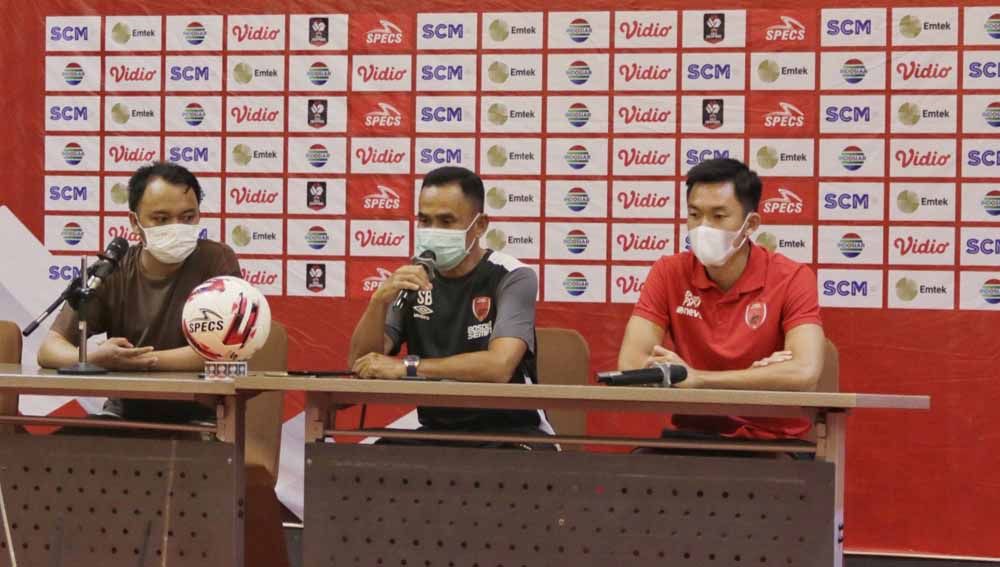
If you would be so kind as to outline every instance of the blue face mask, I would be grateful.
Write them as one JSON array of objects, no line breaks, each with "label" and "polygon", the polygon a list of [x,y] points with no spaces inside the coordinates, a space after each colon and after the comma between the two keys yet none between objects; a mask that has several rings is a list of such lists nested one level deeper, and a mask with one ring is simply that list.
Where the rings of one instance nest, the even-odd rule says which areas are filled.
[{"label": "blue face mask", "polygon": [[447,271],[456,267],[465,259],[472,247],[472,242],[466,247],[466,237],[468,232],[478,219],[480,215],[478,213],[466,229],[455,229],[417,228],[415,234],[415,253],[418,257],[428,250],[435,254],[435,266],[440,271]]}]

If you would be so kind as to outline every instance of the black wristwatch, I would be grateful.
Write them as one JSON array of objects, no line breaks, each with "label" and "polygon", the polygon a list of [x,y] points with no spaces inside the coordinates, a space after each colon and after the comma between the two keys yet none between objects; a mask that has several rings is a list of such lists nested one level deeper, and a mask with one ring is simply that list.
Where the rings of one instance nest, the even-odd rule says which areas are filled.
[{"label": "black wristwatch", "polygon": [[415,378],[418,376],[417,372],[420,361],[420,357],[415,355],[409,355],[403,358],[403,362],[406,369],[406,378]]}]

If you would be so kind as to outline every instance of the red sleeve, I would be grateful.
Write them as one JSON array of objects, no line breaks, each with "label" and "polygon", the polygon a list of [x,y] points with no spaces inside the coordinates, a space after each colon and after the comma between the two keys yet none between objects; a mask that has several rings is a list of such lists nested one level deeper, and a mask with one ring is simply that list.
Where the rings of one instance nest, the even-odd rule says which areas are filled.
[{"label": "red sleeve", "polygon": [[669,333],[670,329],[669,322],[668,287],[669,277],[666,257],[655,263],[649,272],[638,301],[633,311],[633,315],[646,319],[660,326]]},{"label": "red sleeve", "polygon": [[782,314],[782,331],[787,334],[792,328],[804,324],[813,324],[822,325],[817,292],[817,281],[813,271],[808,266],[801,266],[792,276],[788,283]]}]

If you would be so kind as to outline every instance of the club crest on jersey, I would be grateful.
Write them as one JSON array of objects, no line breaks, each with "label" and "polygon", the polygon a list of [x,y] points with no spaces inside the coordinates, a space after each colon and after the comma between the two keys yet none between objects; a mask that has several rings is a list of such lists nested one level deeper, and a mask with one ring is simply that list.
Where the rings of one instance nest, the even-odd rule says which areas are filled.
[{"label": "club crest on jersey", "polygon": [[752,330],[756,330],[765,322],[767,314],[767,308],[765,303],[760,302],[756,302],[747,306],[745,313],[745,322]]},{"label": "club crest on jersey", "polygon": [[492,304],[492,298],[485,296],[474,297],[472,301],[472,311],[477,320],[481,322],[484,321],[489,314]]}]

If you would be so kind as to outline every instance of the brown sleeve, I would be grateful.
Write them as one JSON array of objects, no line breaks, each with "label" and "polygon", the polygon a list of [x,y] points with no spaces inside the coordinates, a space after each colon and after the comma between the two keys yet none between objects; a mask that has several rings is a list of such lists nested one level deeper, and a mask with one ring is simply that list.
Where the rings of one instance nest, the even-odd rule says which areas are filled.
[{"label": "brown sleeve", "polygon": [[220,243],[220,251],[211,265],[208,277],[213,277],[227,275],[229,276],[242,277],[242,274],[239,262],[232,248],[223,243]]},{"label": "brown sleeve", "polygon": [[[59,334],[75,346],[79,346],[78,313],[69,305],[65,303],[49,329]],[[107,332],[108,324],[108,313],[106,297],[99,293],[92,301],[93,303],[87,307],[88,313],[88,337]]]}]

